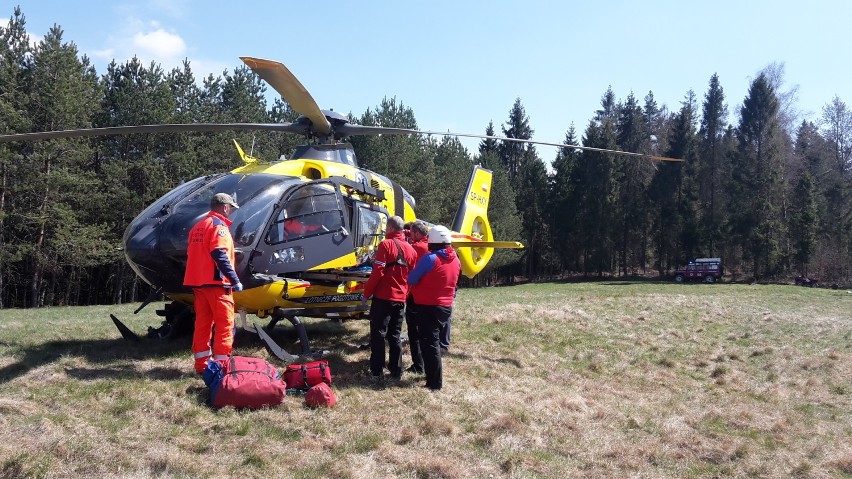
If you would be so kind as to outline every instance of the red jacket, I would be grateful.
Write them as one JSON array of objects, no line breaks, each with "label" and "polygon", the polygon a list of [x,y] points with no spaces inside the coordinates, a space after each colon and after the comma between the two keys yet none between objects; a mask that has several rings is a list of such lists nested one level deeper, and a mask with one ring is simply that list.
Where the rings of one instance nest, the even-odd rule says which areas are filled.
[{"label": "red jacket", "polygon": [[458,258],[453,248],[449,246],[429,254],[420,259],[410,275],[410,281],[414,302],[419,305],[444,306],[452,306],[456,290],[461,268]]},{"label": "red jacket", "polygon": [[[365,285],[363,294],[365,298],[375,297],[383,300],[404,302],[408,292],[408,276],[411,269],[417,261],[417,256],[412,246],[408,244],[401,232],[388,233],[384,240],[378,246],[369,279]],[[403,266],[396,264],[398,252],[398,246],[402,251],[402,257],[409,266]]]},{"label": "red jacket", "polygon": [[187,263],[184,280],[184,285],[189,287],[212,286],[231,286],[240,281],[234,269],[234,249],[233,242],[229,229],[231,221],[219,214],[211,211],[205,218],[200,221],[191,229],[188,237],[189,243],[187,250]]},{"label": "red jacket", "polygon": [[[428,244],[428,240],[425,236],[419,241],[415,242],[411,243],[411,244],[417,255],[417,260],[418,260],[429,253]],[[414,266],[412,264],[412,269]]]}]

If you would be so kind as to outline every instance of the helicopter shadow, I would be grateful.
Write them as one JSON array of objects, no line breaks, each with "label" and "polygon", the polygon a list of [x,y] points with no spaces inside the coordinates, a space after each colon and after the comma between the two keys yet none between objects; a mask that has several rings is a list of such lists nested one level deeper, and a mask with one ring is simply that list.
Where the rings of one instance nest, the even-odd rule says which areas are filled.
[{"label": "helicopter shadow", "polygon": [[[104,367],[65,367],[65,373],[72,377],[82,380],[92,380],[106,378],[123,379],[121,378],[145,377],[170,380],[191,376],[190,372],[172,368],[162,367],[143,369],[135,366],[132,361],[161,358],[165,358],[186,350],[187,345],[183,342],[166,340],[161,341],[144,339],[137,342],[118,339],[71,340],[59,340],[22,348],[17,361],[0,368],[0,384],[8,382],[24,375],[37,368],[69,358],[83,358],[88,363]],[[14,348],[15,343],[6,343]]]}]

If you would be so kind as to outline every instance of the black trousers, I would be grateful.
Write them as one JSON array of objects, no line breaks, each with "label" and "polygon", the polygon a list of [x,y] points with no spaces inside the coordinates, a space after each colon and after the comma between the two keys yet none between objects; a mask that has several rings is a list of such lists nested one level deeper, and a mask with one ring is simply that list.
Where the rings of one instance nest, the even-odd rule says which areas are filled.
[{"label": "black trousers", "polygon": [[419,327],[418,321],[416,316],[417,312],[416,309],[417,307],[413,300],[412,296],[408,296],[406,303],[405,318],[409,341],[410,351],[413,365],[415,369],[424,370],[423,358],[421,353]]},{"label": "black trousers", "polygon": [[448,321],[452,312],[452,307],[425,305],[417,305],[418,328],[420,336],[420,345],[424,363],[424,370],[426,377],[426,386],[431,389],[437,390],[442,388],[442,360],[440,352],[440,336],[441,330]]},{"label": "black trousers", "polygon": [[385,341],[387,341],[389,348],[388,370],[392,376],[401,376],[402,370],[402,359],[401,340],[402,320],[405,303],[379,299],[374,297],[372,301],[369,314],[370,322],[370,345],[371,349],[370,366],[371,375],[382,376],[385,363]]},{"label": "black trousers", "polygon": [[440,335],[440,347],[445,350],[448,350],[450,345],[451,328],[452,318],[450,317],[442,328]]}]

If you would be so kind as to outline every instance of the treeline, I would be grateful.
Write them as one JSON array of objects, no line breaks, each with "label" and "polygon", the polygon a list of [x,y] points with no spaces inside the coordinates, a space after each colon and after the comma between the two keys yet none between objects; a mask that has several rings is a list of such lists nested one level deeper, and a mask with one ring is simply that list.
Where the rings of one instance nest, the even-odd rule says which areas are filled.
[{"label": "treeline", "polygon": [[[487,270],[476,278],[475,284],[548,279],[569,274],[592,276],[664,273],[694,257],[722,256],[730,272],[759,279],[806,273],[841,283],[850,279],[852,207],[850,194],[852,114],[838,97],[825,106],[820,125],[805,121],[795,125],[790,92],[780,92],[782,75],[776,65],[757,75],[740,107],[735,108],[736,125],[731,124],[721,81],[713,74],[702,102],[690,91],[676,113],[659,106],[650,91],[641,103],[632,93],[620,101],[609,88],[582,134],[569,124],[564,143],[682,158],[685,163],[661,163],[596,152],[561,149],[549,168],[536,147],[519,143],[482,140],[477,152],[468,152],[455,137],[352,137],[360,165],[390,176],[408,189],[417,200],[418,217],[449,225],[465,187],[472,162],[495,171],[489,214],[498,239],[519,239],[527,245],[525,251],[498,251]],[[290,151],[304,139],[287,134],[264,132],[134,135],[0,144],[0,308],[140,301],[150,291],[127,266],[121,248],[124,228],[144,207],[183,181],[238,166],[232,139],[253,150],[253,155],[270,160]],[[54,26],[35,47],[28,44],[23,13],[16,8],[7,26],[0,28],[3,49],[0,67],[0,133],[10,133],[163,123],[293,121],[297,116],[282,99],[267,105],[265,84],[244,66],[198,82],[188,62],[170,71],[134,60],[112,64],[99,76],[86,56]],[[350,119],[357,123],[417,129],[414,112],[395,99],[384,99],[378,106]],[[519,98],[499,129],[489,122],[483,133],[531,140],[534,131]]]}]

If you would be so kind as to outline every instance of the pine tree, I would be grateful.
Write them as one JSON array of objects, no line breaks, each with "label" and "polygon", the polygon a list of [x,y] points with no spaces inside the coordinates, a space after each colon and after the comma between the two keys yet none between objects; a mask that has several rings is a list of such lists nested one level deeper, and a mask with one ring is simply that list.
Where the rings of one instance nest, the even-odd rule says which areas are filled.
[{"label": "pine tree", "polygon": [[[436,178],[434,162],[434,150],[427,152],[426,141],[418,135],[384,135],[382,136],[355,136],[350,138],[360,165],[385,176],[398,183],[414,197],[417,203],[416,214],[421,218],[428,220],[438,215],[437,206],[439,201],[441,178]],[[368,109],[358,120],[357,124],[398,128],[417,129],[417,124],[413,110],[394,98],[385,98],[375,109]]]},{"label": "pine tree", "polygon": [[697,169],[697,176],[700,200],[704,206],[701,213],[702,219],[702,236],[706,243],[709,256],[715,256],[718,242],[722,239],[720,210],[725,201],[720,176],[720,171],[726,168],[723,162],[726,154],[722,141],[727,120],[727,106],[725,102],[724,92],[719,82],[718,75],[714,74],[710,79],[709,88],[704,98],[703,109],[700,132],[701,146],[698,160],[700,165]]},{"label": "pine tree", "polygon": [[[502,141],[499,145],[500,156],[509,175],[510,182],[515,186],[518,182],[518,177],[523,167],[524,163],[528,160],[532,146],[526,143]],[[520,98],[516,98],[512,108],[509,113],[509,119],[506,124],[502,129],[504,136],[508,138],[524,139],[527,140],[531,139],[534,132],[530,126],[528,118],[521,103]]]},{"label": "pine tree", "polygon": [[440,179],[440,184],[434,186],[440,189],[441,194],[432,196],[433,201],[431,205],[432,216],[429,217],[430,221],[450,227],[460,203],[464,198],[464,194],[468,184],[469,174],[473,164],[465,148],[456,137],[444,137],[439,140],[429,140],[427,149],[431,151],[430,156],[433,160],[435,167],[435,176]]},{"label": "pine tree", "polygon": [[[486,139],[482,139],[479,145],[478,154],[481,158],[492,153],[499,156],[499,145],[498,140],[487,138]],[[486,128],[485,135],[491,137],[495,136],[493,121],[490,120]],[[493,169],[496,165],[487,165],[483,164],[484,167]]]},{"label": "pine tree", "polygon": [[[631,267],[638,264],[644,268],[645,264],[645,254],[648,225],[648,210],[645,198],[645,192],[654,167],[647,162],[624,158],[616,162],[614,171],[619,193],[617,201],[618,215],[617,225],[618,237],[614,238],[619,252],[619,266],[621,273],[626,275]],[[650,152],[649,128],[642,110],[632,92],[623,104],[617,107],[617,142],[622,150],[634,152]]]},{"label": "pine tree", "polygon": [[[166,173],[168,177],[167,184],[176,185],[183,181],[187,181],[205,173],[201,168],[197,150],[203,139],[200,135],[182,134],[161,134],[159,140],[165,153],[165,163]],[[172,113],[170,121],[176,123],[191,123],[201,121],[200,115],[201,105],[201,93],[196,81],[189,61],[185,60],[181,67],[175,67],[166,75],[166,83],[173,98],[175,109]]]},{"label": "pine tree", "polygon": [[765,75],[761,74],[752,83],[741,109],[741,120],[737,132],[738,146],[733,165],[730,206],[732,231],[741,246],[746,261],[751,261],[752,274],[756,277],[776,272],[780,258],[780,241],[783,235],[780,206],[782,202],[782,164],[783,139],[779,124],[777,99],[774,90]]},{"label": "pine tree", "polygon": [[[582,187],[573,189],[568,201],[576,212],[575,232],[571,235],[581,256],[583,274],[597,273],[599,276],[612,271],[615,204],[617,192],[613,179],[613,159],[611,154],[591,151],[585,151],[579,155],[570,178],[572,184],[582,185]],[[615,149],[615,126],[612,119],[603,115],[601,123],[590,121],[582,140],[583,146],[606,149]]]},{"label": "pine tree", "polygon": [[[63,288],[60,282],[77,275],[100,255],[108,255],[111,249],[100,243],[100,229],[85,215],[98,199],[91,196],[97,185],[93,174],[84,170],[91,154],[87,140],[67,139],[32,143],[25,154],[28,168],[21,170],[25,176],[18,178],[21,186],[16,195],[20,211],[28,217],[21,225],[22,238],[28,242],[26,257],[29,274],[29,306],[35,307],[52,304]],[[96,76],[86,57],[78,58],[76,45],[62,42],[62,30],[55,25],[37,46],[24,66],[30,100],[30,113],[34,130],[59,130],[91,127],[89,115],[95,108],[98,91]]]},{"label": "pine tree", "polygon": [[810,174],[805,172],[799,179],[794,190],[790,228],[793,245],[793,255],[795,266],[801,274],[808,275],[808,266],[810,259],[816,248],[816,234],[818,219],[815,185]]},{"label": "pine tree", "polygon": [[697,199],[694,193],[694,167],[689,167],[694,164],[695,130],[695,115],[696,109],[694,96],[690,90],[674,120],[670,146],[665,155],[671,157],[684,159],[686,163],[665,162],[659,165],[649,188],[649,197],[652,203],[656,265],[661,276],[667,271],[693,256],[696,249],[697,237]]},{"label": "pine tree", "polygon": [[[507,141],[502,141],[499,146],[500,157],[508,173],[510,183],[515,193],[516,203],[523,227],[525,243],[525,276],[534,277],[542,273],[542,266],[550,261],[550,235],[543,217],[546,201],[547,185],[548,181],[546,167],[531,144]],[[519,98],[517,97],[509,114],[509,119],[502,129],[505,137],[528,140],[532,138],[533,130]]]},{"label": "pine tree", "polygon": [[[26,81],[23,77],[23,66],[30,51],[25,25],[26,21],[20,7],[16,7],[6,27],[0,24],[0,37],[2,48],[0,52],[0,115],[0,131],[6,133],[30,131],[29,118],[23,113],[28,111],[26,89]],[[9,224],[6,219],[11,213],[11,199],[14,195],[15,179],[18,175],[17,168],[23,158],[23,144],[13,145],[3,143],[0,147],[0,310],[9,304],[7,288],[11,280],[23,276],[15,271],[14,266],[20,263],[22,252],[18,242],[7,243],[7,239],[11,239],[6,230]]]},{"label": "pine tree", "polygon": [[[576,178],[573,174],[580,155],[579,150],[568,148],[560,148],[553,163],[553,174],[551,178],[550,189],[545,217],[551,229],[554,240],[554,247],[559,255],[561,272],[568,268],[575,271],[579,269],[579,257],[574,236],[574,226],[577,221],[577,211],[572,201],[577,189],[584,187],[575,183]],[[563,143],[567,145],[577,145],[576,132],[573,123],[567,132]]]},{"label": "pine tree", "polygon": [[[813,259],[816,264],[821,264],[824,269],[818,273],[824,278],[846,278],[852,267],[852,258],[849,254],[852,249],[852,241],[849,234],[852,217],[852,193],[848,174],[841,171],[842,162],[838,162],[838,152],[843,150],[838,148],[838,132],[825,117],[825,109],[829,108],[834,112],[846,110],[839,98],[835,100],[824,108],[824,118],[823,135],[813,123],[803,122],[799,129],[796,139],[796,154],[801,164],[801,170],[813,178],[817,216],[817,239]],[[794,239],[797,231],[791,231]]]}]

